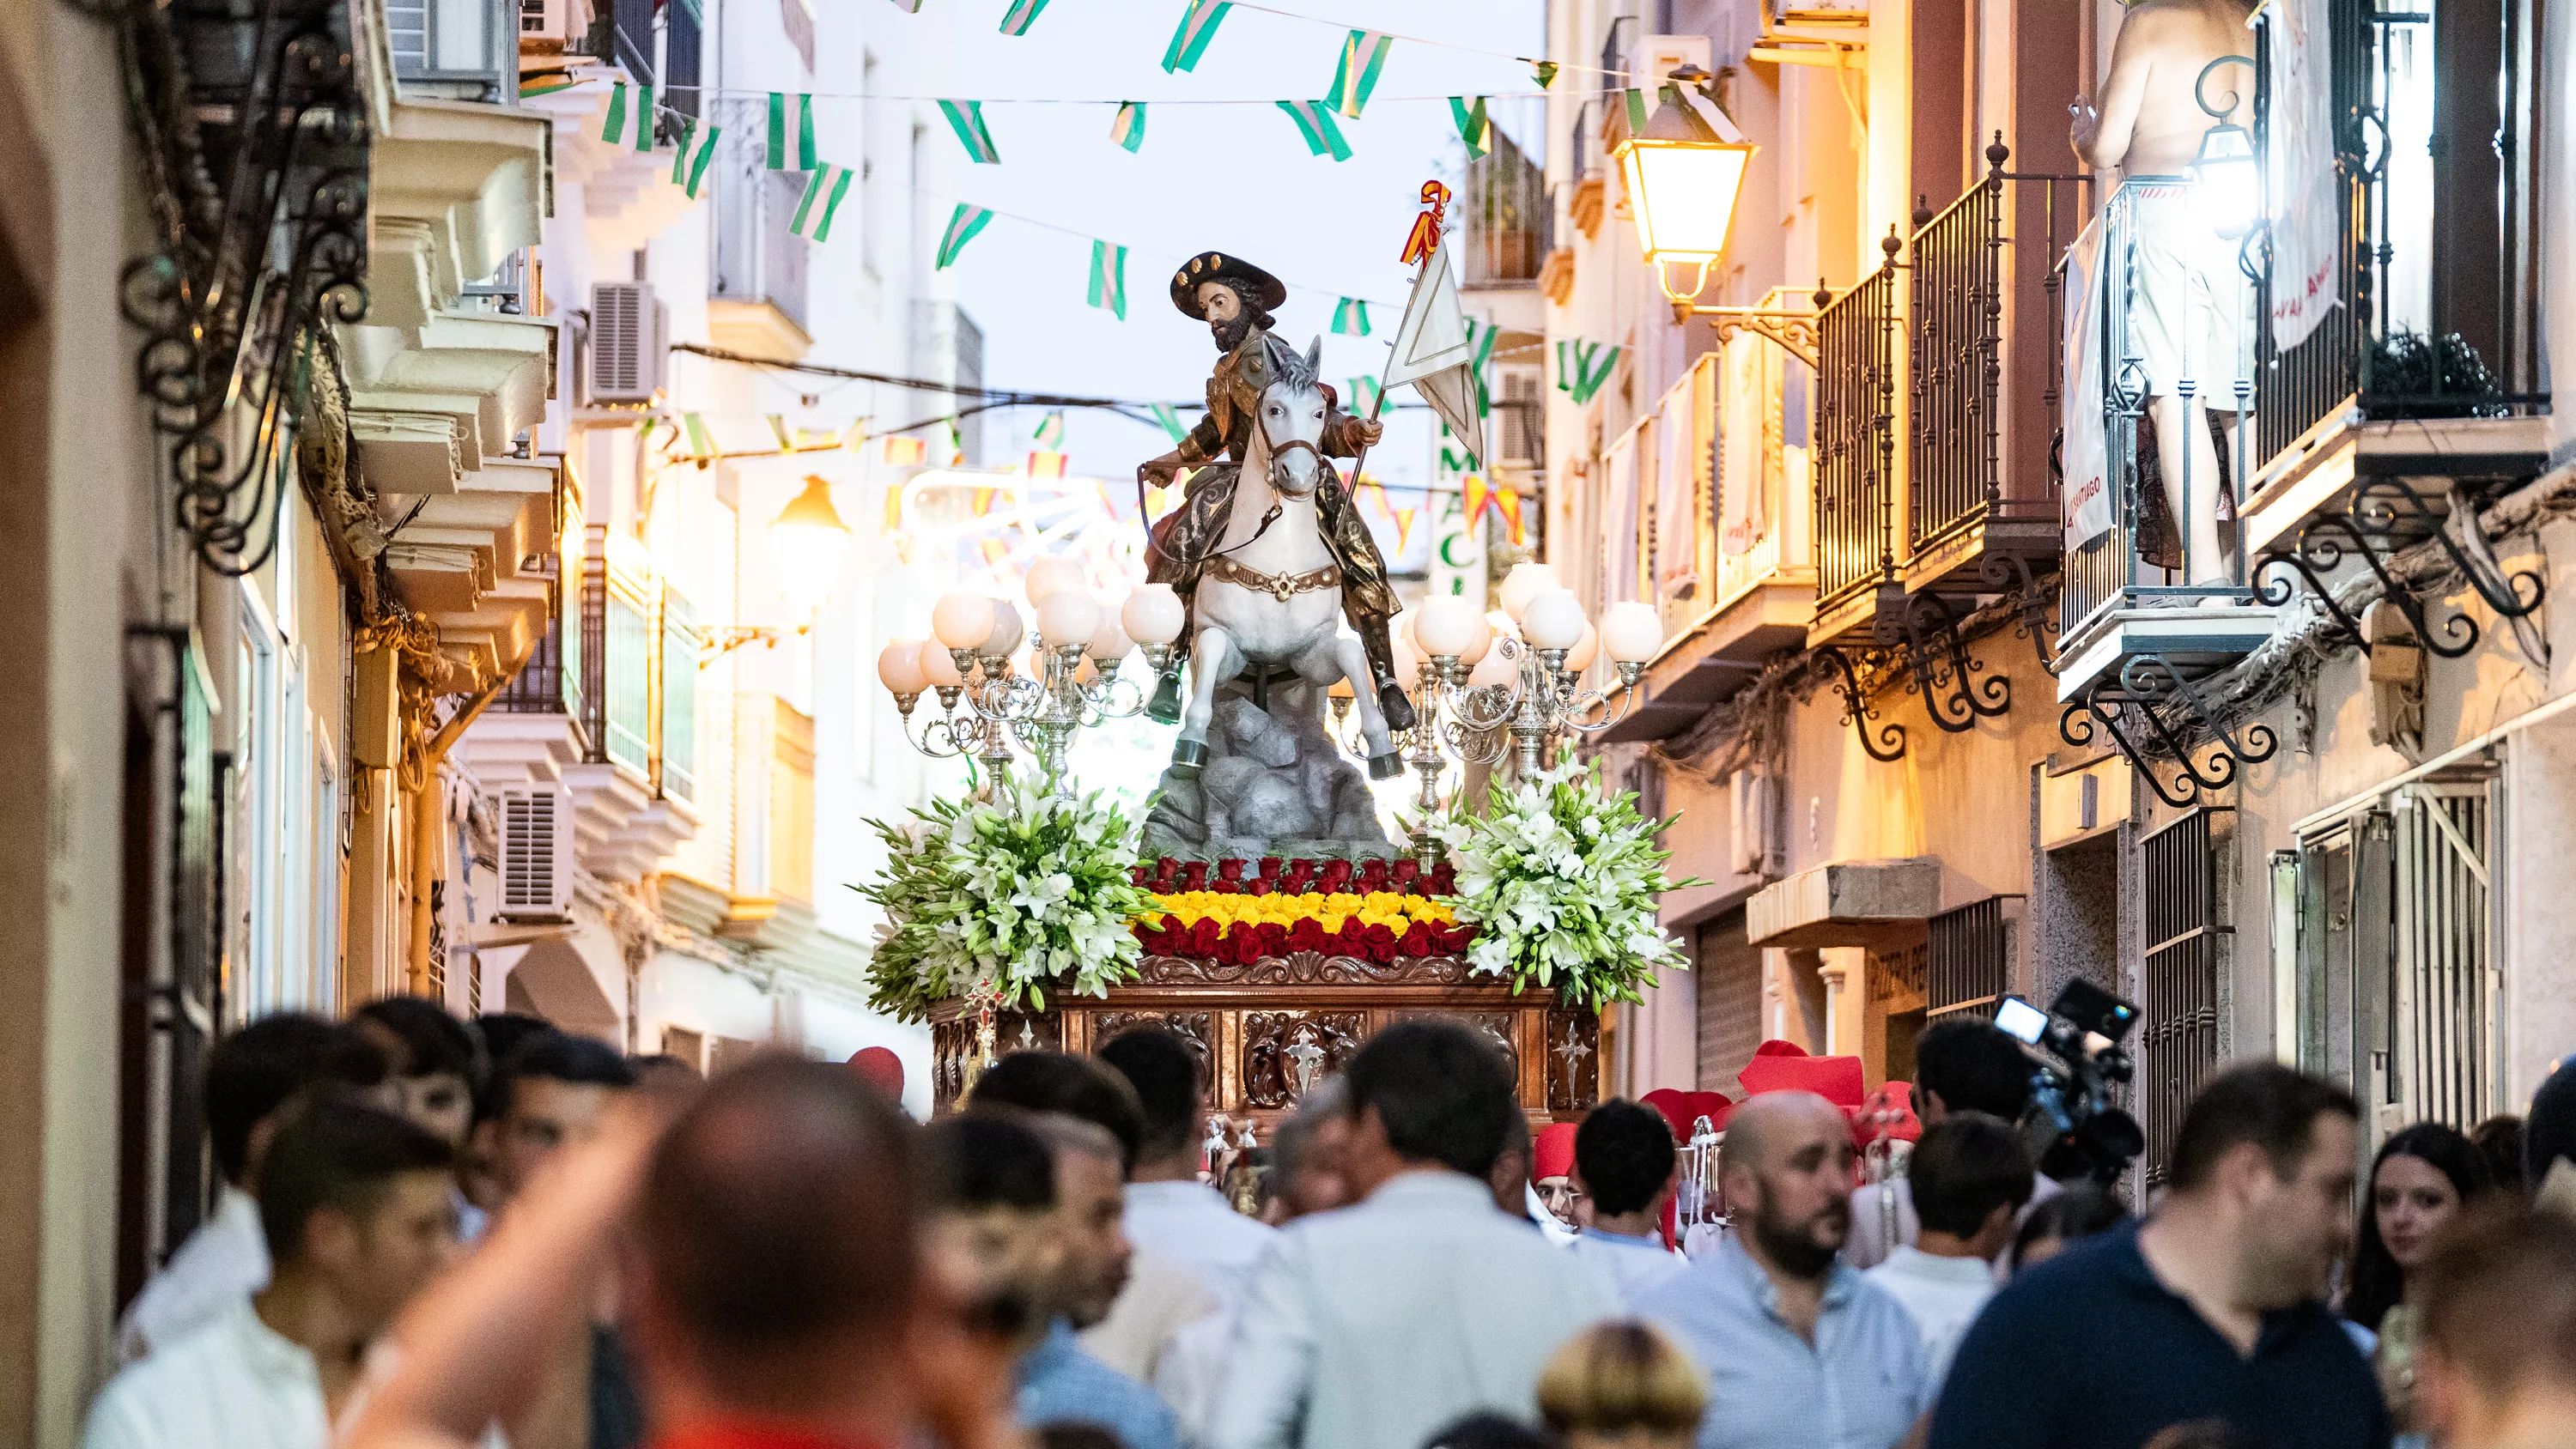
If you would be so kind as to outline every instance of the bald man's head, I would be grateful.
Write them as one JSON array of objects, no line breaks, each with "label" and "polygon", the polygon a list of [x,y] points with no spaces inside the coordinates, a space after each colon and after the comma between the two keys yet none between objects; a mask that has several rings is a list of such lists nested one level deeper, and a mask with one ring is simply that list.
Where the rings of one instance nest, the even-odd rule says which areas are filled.
[{"label": "bald man's head", "polygon": [[1772,1272],[1805,1280],[1823,1276],[1848,1237],[1854,1153],[1848,1124],[1839,1109],[1815,1094],[1800,1091],[1758,1094],[1737,1108],[1729,1119],[1721,1149],[1721,1183],[1747,1249]]},{"label": "bald man's head", "polygon": [[638,1265],[651,1340],[706,1396],[739,1408],[793,1414],[832,1390],[815,1379],[845,1373],[853,1351],[884,1347],[900,1337],[913,1314],[918,1274],[915,1131],[890,1098],[840,1068],[775,1054],[718,1076],[665,1133],[651,1164],[638,1215]]}]

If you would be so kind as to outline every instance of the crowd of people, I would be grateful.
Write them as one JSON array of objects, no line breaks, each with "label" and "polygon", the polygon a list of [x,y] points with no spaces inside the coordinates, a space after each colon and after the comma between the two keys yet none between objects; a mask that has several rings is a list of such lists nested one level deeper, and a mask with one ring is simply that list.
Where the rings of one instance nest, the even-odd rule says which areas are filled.
[{"label": "crowd of people", "polygon": [[[220,1189],[212,1212],[122,1314],[118,1371],[90,1409],[88,1449],[629,1449],[1983,1449],[2370,1449],[2407,1442],[2462,1449],[2576,1446],[2576,1066],[2551,1078],[2523,1120],[2396,1131],[2361,1175],[2361,1109],[2341,1088],[2267,1062],[2222,1070],[2189,1103],[2137,1217],[2120,1191],[2041,1176],[2028,1150],[2029,1060],[1990,1024],[1948,1021],[1921,1037],[1910,1103],[1921,1128],[1900,1174],[1867,1183],[1852,1115],[1810,1091],[1762,1091],[1730,1106],[1712,1170],[1687,1174],[1673,1121],[1652,1106],[1615,1099],[1533,1137],[1504,1060],[1479,1036],[1432,1018],[1385,1027],[1278,1123],[1244,1192],[1210,1141],[1204,1048],[1160,1025],[1131,1028],[1086,1055],[1016,1051],[978,1073],[959,1110],[923,1126],[900,1110],[901,1062],[879,1049],[835,1065],[772,1052],[702,1081],[688,1063],[635,1057],[521,1016],[457,1020],[431,1002],[395,998],[336,1022],[292,1014],[255,1022],[216,1044],[202,1084]],[[1688,1183],[1722,1227],[1678,1242],[1673,1199]]]}]

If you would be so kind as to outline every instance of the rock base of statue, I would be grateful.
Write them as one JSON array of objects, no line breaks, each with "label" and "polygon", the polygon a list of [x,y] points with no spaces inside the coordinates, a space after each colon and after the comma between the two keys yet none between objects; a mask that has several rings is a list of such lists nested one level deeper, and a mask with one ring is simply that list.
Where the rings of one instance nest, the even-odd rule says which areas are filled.
[{"label": "rock base of statue", "polygon": [[1158,798],[1144,825],[1142,857],[1190,860],[1391,856],[1400,853],[1379,822],[1376,803],[1361,767],[1345,755],[1325,727],[1322,690],[1302,683],[1271,686],[1265,707],[1244,684],[1228,683],[1217,692],[1203,770],[1194,778],[1166,771],[1158,786]]}]

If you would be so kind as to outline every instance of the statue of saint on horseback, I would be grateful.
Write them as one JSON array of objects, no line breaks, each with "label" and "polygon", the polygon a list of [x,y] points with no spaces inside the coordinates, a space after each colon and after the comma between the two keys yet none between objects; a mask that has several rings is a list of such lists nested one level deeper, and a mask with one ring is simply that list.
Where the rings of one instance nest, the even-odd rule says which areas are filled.
[{"label": "statue of saint on horseback", "polygon": [[[1412,728],[1415,711],[1394,673],[1388,629],[1398,605],[1374,541],[1328,457],[1356,457],[1380,437],[1380,424],[1341,412],[1332,388],[1319,379],[1320,339],[1302,356],[1269,333],[1270,309],[1284,302],[1285,286],[1242,259],[1211,252],[1190,260],[1172,279],[1171,295],[1178,310],[1209,325],[1222,355],[1206,385],[1207,414],[1175,450],[1140,465],[1139,482],[1168,486],[1182,468],[1193,468],[1180,506],[1151,528],[1147,558],[1148,581],[1169,583],[1190,609],[1191,696],[1174,756],[1175,769],[1193,770],[1206,759],[1206,733],[1217,685],[1245,676],[1259,700],[1273,683],[1300,681],[1320,688],[1346,677],[1353,683],[1373,776],[1389,779],[1404,768],[1388,732]],[[1357,638],[1339,634],[1346,617]]]}]

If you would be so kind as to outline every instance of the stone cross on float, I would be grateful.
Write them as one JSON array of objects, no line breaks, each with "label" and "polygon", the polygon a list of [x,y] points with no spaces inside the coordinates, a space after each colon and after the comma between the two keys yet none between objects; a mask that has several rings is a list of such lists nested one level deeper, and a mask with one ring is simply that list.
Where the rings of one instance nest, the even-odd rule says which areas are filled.
[{"label": "stone cross on float", "polygon": [[1564,1043],[1554,1049],[1554,1053],[1564,1059],[1569,1087],[1579,1079],[1579,1072],[1582,1059],[1590,1055],[1592,1049],[1580,1041],[1576,1022],[1568,1019]]}]

